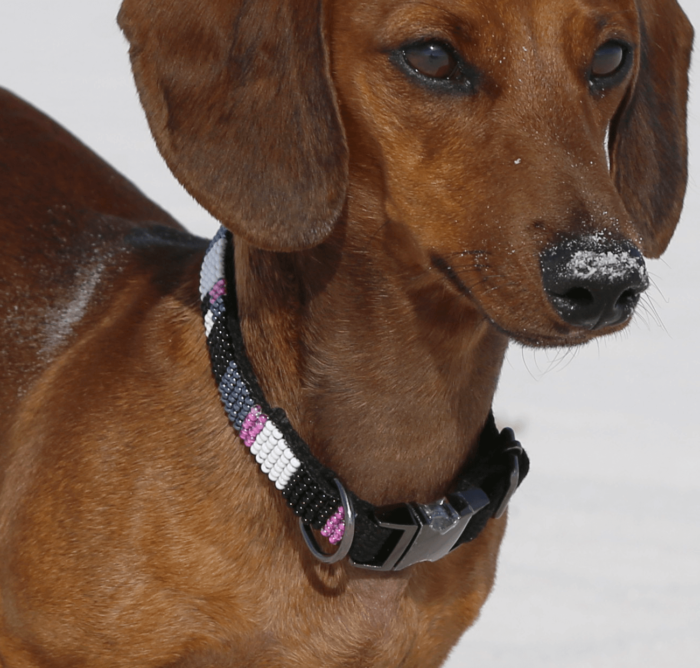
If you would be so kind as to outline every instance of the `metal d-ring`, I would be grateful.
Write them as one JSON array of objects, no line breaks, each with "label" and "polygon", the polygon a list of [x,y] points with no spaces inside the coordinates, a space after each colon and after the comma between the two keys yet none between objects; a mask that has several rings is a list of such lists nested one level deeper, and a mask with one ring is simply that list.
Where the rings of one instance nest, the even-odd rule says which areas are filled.
[{"label": "metal d-ring", "polygon": [[339,492],[342,505],[344,509],[344,533],[337,550],[331,554],[327,554],[322,551],[315,538],[310,527],[303,522],[301,517],[299,521],[302,534],[308,548],[317,559],[323,563],[328,564],[336,563],[348,555],[353,541],[355,529],[355,515],[353,506],[351,501],[340,481],[336,478],[334,480]]}]

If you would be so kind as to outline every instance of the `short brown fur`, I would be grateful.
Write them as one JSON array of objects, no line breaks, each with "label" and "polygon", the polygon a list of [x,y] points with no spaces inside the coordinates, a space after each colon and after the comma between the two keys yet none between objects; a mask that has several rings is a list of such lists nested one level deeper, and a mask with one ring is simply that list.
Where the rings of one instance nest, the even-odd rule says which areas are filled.
[{"label": "short brown fur", "polygon": [[[651,258],[662,254],[679,218],[686,178],[685,104],[692,29],[674,0],[379,0],[375,2],[290,0],[125,0],[119,20],[130,42],[136,81],[156,142],[177,179],[236,235],[237,296],[248,353],[270,404],[282,406],[319,458],[359,495],[376,504],[439,498],[468,459],[488,413],[509,337],[527,345],[576,345],[623,325],[592,332],[563,322],[543,292],[538,256],[560,237],[602,231],[637,244]],[[442,559],[389,575],[318,564],[303,543],[294,517],[239,443],[221,408],[209,366],[197,301],[202,245],[73,137],[10,93],[0,93],[0,369],[0,664],[6,667],[183,667],[439,666],[466,627],[475,620],[491,588],[506,519],[491,520],[479,538]],[[438,94],[399,68],[391,54],[419,37],[449,40],[480,73],[479,87],[471,96]],[[601,96],[591,95],[584,72],[596,47],[614,37],[634,45],[634,69],[623,84]]]}]

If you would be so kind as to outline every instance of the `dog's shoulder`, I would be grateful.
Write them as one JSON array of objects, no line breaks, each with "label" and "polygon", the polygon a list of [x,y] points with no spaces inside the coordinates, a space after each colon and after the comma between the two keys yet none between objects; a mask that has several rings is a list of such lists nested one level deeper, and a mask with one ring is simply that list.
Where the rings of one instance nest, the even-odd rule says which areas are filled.
[{"label": "dog's shoulder", "polygon": [[0,367],[5,384],[14,387],[25,383],[76,337],[77,332],[137,293],[147,304],[165,293],[182,292],[196,280],[196,266],[205,249],[205,242],[187,233],[178,223],[81,142],[48,117],[7,91],[0,90]]}]

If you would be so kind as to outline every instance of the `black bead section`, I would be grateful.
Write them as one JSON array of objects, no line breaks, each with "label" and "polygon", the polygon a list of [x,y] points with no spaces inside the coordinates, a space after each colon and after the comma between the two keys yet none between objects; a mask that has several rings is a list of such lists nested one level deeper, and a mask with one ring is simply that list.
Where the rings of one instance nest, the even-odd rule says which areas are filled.
[{"label": "black bead section", "polygon": [[336,512],[338,506],[334,506],[330,498],[330,502],[323,505],[323,507],[319,508],[315,521],[312,523],[312,527],[317,530],[319,530],[323,528],[330,517]]},{"label": "black bead section", "polygon": [[297,501],[301,492],[301,488],[303,481],[304,468],[300,468],[291,476],[286,486],[282,491],[282,494],[292,508]]},{"label": "black bead section", "polygon": [[297,516],[301,517],[305,523],[309,524],[315,529],[322,529],[329,517],[335,513],[339,505],[339,501],[324,491],[311,477],[306,469],[302,466],[290,479],[282,493]]},{"label": "black bead section", "polygon": [[228,367],[229,363],[234,358],[232,342],[226,326],[225,318],[214,321],[214,323],[207,341],[209,347],[212,369],[218,386]]}]

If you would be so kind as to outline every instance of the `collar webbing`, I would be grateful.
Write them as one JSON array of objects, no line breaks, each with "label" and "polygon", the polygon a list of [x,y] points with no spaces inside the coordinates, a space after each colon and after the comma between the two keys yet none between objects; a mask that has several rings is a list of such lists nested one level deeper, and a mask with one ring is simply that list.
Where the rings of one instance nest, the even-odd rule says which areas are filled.
[{"label": "collar webbing", "polygon": [[[200,290],[207,340],[213,372],[225,411],[232,425],[259,465],[305,526],[321,531],[333,543],[341,542],[340,550],[357,566],[385,570],[399,570],[419,561],[438,559],[456,547],[477,537],[491,516],[500,516],[512,494],[528,473],[529,459],[509,428],[498,432],[491,412],[480,436],[476,452],[458,477],[450,494],[440,501],[430,504],[407,503],[378,508],[342,488],[335,473],[321,464],[291,425],[282,409],[269,407],[246,354],[238,318],[233,265],[233,241],[231,233],[222,227],[213,238],[205,255],[201,271]],[[307,544],[310,531],[306,528]]]}]

